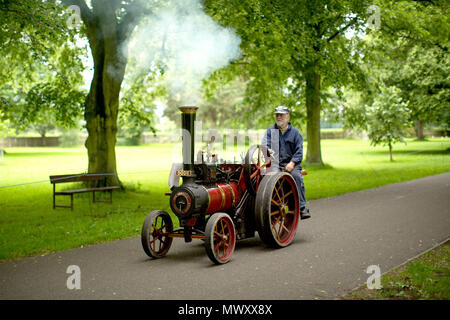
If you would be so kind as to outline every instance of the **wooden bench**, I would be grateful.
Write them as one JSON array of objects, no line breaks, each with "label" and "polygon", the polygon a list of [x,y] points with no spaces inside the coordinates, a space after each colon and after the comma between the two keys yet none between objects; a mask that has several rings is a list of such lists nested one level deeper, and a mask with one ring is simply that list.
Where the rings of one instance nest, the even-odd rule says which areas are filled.
[{"label": "wooden bench", "polygon": [[[70,208],[73,210],[73,195],[80,193],[92,192],[93,196],[93,202],[105,202],[112,203],[112,191],[116,189],[120,189],[120,186],[91,187],[89,188],[77,189],[60,191],[56,192],[56,184],[60,183],[77,182],[90,182],[104,180],[106,185],[106,181],[108,174],[68,174],[66,175],[54,175],[49,177],[50,181],[53,185],[53,210],[57,207]],[[66,205],[56,205],[55,199],[56,195],[70,196],[71,200],[70,206]],[[96,200],[95,193],[96,191],[103,192],[109,192],[110,196],[109,200]]]}]

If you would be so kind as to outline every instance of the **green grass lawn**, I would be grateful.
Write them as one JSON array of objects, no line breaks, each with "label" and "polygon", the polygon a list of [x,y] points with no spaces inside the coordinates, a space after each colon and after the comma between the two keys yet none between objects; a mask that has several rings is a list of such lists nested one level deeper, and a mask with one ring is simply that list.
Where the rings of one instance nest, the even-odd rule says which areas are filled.
[{"label": "green grass lawn", "polygon": [[450,300],[450,270],[449,266],[450,254],[450,241],[447,242],[431,250],[402,266],[389,271],[381,277],[381,288],[377,290],[369,290],[366,286],[362,286],[343,297],[343,299],[372,300],[388,299],[391,300],[415,300],[419,299],[432,300]]},{"label": "green grass lawn", "polygon": [[[167,180],[173,158],[172,154],[181,155],[180,144],[154,144],[135,147],[116,147],[119,177],[126,187],[126,192],[113,192],[113,204],[93,203],[91,194],[79,194],[74,196],[74,210],[59,208],[52,210],[52,186],[49,181],[49,175],[78,173],[85,172],[87,167],[87,157],[85,148],[6,148],[7,153],[0,165],[0,259],[12,259],[30,255],[42,254],[91,244],[139,235],[145,217],[151,210],[160,209],[170,212],[168,197],[163,194],[168,191]],[[422,142],[409,140],[407,145],[399,144],[394,146],[394,162],[390,163],[387,148],[371,147],[367,141],[355,140],[322,140],[322,156],[326,163],[325,167],[305,166],[309,174],[305,177],[306,195],[308,200],[317,199],[408,180],[450,171],[450,139],[432,139]],[[57,198],[58,203],[67,203],[69,199],[62,197]],[[57,188],[70,188],[69,184],[59,184]]]}]

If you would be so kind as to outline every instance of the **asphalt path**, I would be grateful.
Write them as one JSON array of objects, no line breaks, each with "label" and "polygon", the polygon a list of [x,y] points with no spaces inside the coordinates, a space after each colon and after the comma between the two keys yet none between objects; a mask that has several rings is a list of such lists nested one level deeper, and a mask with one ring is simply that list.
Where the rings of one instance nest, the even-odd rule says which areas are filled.
[{"label": "asphalt path", "polygon": [[[284,249],[271,249],[264,246],[258,237],[238,242],[231,263],[219,266],[213,265],[208,258],[201,240],[186,243],[181,239],[175,239],[167,256],[163,259],[153,260],[147,257],[141,247],[139,237],[64,251],[44,256],[30,257],[19,260],[0,263],[0,299],[211,299],[216,300],[247,299],[335,299],[354,288],[364,284],[372,273],[365,273],[369,265],[379,265],[382,274],[442,242],[450,237],[450,172],[420,179],[309,202],[313,218],[301,221],[294,242]],[[67,285],[69,275],[66,270],[71,264],[80,267],[80,289],[68,290]]]}]

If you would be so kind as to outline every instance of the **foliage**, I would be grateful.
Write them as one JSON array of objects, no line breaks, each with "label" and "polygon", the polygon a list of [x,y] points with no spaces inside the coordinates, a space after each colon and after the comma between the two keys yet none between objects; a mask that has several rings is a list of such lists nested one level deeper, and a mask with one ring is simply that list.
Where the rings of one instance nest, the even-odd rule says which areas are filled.
[{"label": "foliage", "polygon": [[365,42],[368,73],[375,75],[377,79],[381,79],[386,85],[398,87],[404,100],[409,102],[410,120],[419,120],[426,123],[433,123],[448,127],[450,123],[450,84],[448,76],[450,72],[450,58],[448,54],[450,33],[450,17],[449,12],[450,6],[447,1],[392,1],[377,1],[382,8],[380,29],[371,33]]},{"label": "foliage", "polygon": [[[206,9],[218,20],[235,29],[242,39],[241,49],[244,53],[242,60],[233,65],[228,69],[249,79],[247,97],[256,109],[271,103],[270,108],[281,103],[286,89],[299,100],[304,99],[305,79],[305,69],[309,62],[319,59],[321,63],[319,73],[324,76],[323,87],[360,80],[362,76],[357,67],[357,55],[353,52],[355,41],[344,36],[347,30],[360,30],[367,17],[366,11],[368,4],[364,1],[270,1],[254,1],[250,2],[234,1],[206,1]],[[294,104],[289,106],[296,108]]]},{"label": "foliage", "polygon": [[404,102],[408,102],[408,117],[411,123],[418,120],[424,123],[433,123],[445,127],[449,127],[450,107],[450,85],[448,75],[450,71],[450,57],[448,53],[449,26],[448,3],[444,2],[420,1],[379,1],[375,2],[381,9],[381,22],[378,29],[368,30],[366,36],[359,41],[357,45],[365,53],[361,68],[366,76],[366,85],[363,89],[352,86],[337,89],[327,95],[327,115],[337,121],[342,121],[346,128],[362,130],[366,128],[367,116],[366,106],[372,105],[381,85],[397,87]]},{"label": "foliage", "polygon": [[61,147],[73,147],[78,146],[82,144],[82,142],[80,138],[80,133],[79,129],[75,128],[73,129],[66,129],[61,132],[61,134],[59,138],[59,142]]},{"label": "foliage", "polygon": [[[248,107],[244,101],[246,86],[246,82],[241,79],[243,78],[236,77],[236,78],[220,86],[212,83],[219,80],[213,78],[206,82],[204,97],[199,106],[198,118],[204,122],[204,126],[211,128],[251,128],[255,123],[254,119],[245,114],[246,107]],[[210,89],[215,86],[216,85],[216,89]]]},{"label": "foliage", "polygon": [[372,72],[388,86],[395,86],[401,89],[401,95],[405,101],[409,101],[410,115],[411,120],[420,120],[424,122],[438,124],[447,127],[450,125],[450,80],[448,76],[450,72],[450,57],[448,54],[436,47],[426,48],[419,44],[412,44],[402,40],[398,40],[392,43],[388,42],[382,37],[378,37],[367,41],[367,46],[370,47],[370,60]]},{"label": "foliage", "polygon": [[81,58],[85,53],[85,49],[75,44],[77,40],[75,32],[69,29],[64,22],[67,16],[62,9],[50,1],[29,1],[25,2],[11,1],[2,1],[0,7],[0,21],[9,21],[0,28],[0,37],[7,45],[0,48],[0,69],[3,74],[0,81],[1,108],[3,111],[0,120],[8,120],[12,126],[18,130],[23,130],[33,126],[43,134],[49,129],[56,126],[73,127],[77,124],[81,114],[85,93],[82,87],[83,83],[82,72],[84,68]]},{"label": "foliage", "polygon": [[390,159],[392,162],[392,145],[397,142],[404,142],[404,129],[409,125],[407,104],[404,103],[400,95],[400,90],[394,87],[386,87],[382,86],[379,94],[376,95],[373,104],[368,107],[367,121],[366,123],[368,134],[372,145],[376,145],[380,144],[389,146]]},{"label": "foliage", "polygon": [[65,43],[67,38],[75,36],[75,31],[68,28],[65,21],[68,17],[54,1],[48,0],[30,0],[26,1],[12,0],[0,0],[0,43],[2,44],[0,48],[0,87],[12,82],[17,86],[24,86],[23,81],[30,82],[39,78],[36,72],[35,67],[39,65],[48,63],[48,58],[54,54],[56,49]]},{"label": "foliage", "polygon": [[[8,136],[12,131],[10,127],[10,125],[9,120],[5,120],[4,122],[0,121],[0,137],[4,136]],[[0,119],[2,119],[3,115],[1,108],[0,111]]]},{"label": "foliage", "polygon": [[155,135],[155,116],[154,112],[156,108],[155,104],[155,100],[162,97],[166,94],[166,90],[158,81],[161,75],[160,70],[156,68],[149,71],[140,69],[135,61],[131,60],[127,65],[127,70],[122,87],[121,94],[118,119],[118,136],[125,138],[127,144],[135,145],[139,144],[142,135],[144,131],[152,131]]},{"label": "foliage", "polygon": [[449,51],[450,17],[449,15],[450,5],[449,1],[431,1],[427,0],[423,1],[419,0],[414,1],[408,0],[397,1],[393,0],[379,0],[375,3],[380,6],[382,12],[379,32],[384,36],[386,41],[393,42],[400,39],[414,44],[418,44],[425,48],[430,48],[434,47],[445,52]]},{"label": "foliage", "polygon": [[[202,127],[214,129],[235,128],[240,128],[245,129],[250,128],[256,125],[255,118],[250,116],[246,111],[248,106],[244,100],[245,98],[246,82],[242,79],[238,77],[231,80],[225,80],[221,73],[217,73],[204,82],[202,94],[197,104],[199,109],[196,117],[198,121],[202,121]],[[169,96],[167,100],[167,107],[164,111],[164,114],[178,125],[180,121],[178,108],[181,102]]]},{"label": "foliage", "polygon": [[311,147],[307,150],[306,161],[313,163],[322,163],[320,143],[320,117],[322,93],[331,86],[340,87],[347,84],[352,84],[356,87],[363,87],[364,75],[360,67],[360,50],[354,38],[347,36],[347,32],[359,33],[363,28],[368,16],[367,8],[371,3],[367,1],[338,0],[300,1],[233,1],[205,1],[207,10],[213,17],[226,25],[235,29],[242,39],[241,49],[243,53],[243,58],[226,70],[230,73],[242,75],[247,81],[246,102],[249,106],[246,113],[258,120],[259,124],[267,126],[273,122],[273,109],[276,105],[285,104],[292,109],[291,122],[298,127],[306,118],[307,128],[307,137]]}]

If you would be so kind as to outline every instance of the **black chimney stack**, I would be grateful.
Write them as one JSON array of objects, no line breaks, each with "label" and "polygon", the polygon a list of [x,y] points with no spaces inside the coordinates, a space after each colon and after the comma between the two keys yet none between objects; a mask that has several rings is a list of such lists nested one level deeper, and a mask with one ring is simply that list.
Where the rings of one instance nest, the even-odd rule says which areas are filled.
[{"label": "black chimney stack", "polygon": [[194,158],[195,136],[194,128],[196,113],[198,107],[194,106],[182,106],[178,108],[181,112],[181,126],[183,130],[182,135],[182,143],[183,165],[183,171],[190,171],[190,176],[183,176],[183,180],[186,184],[186,182],[193,181],[194,177]]}]

